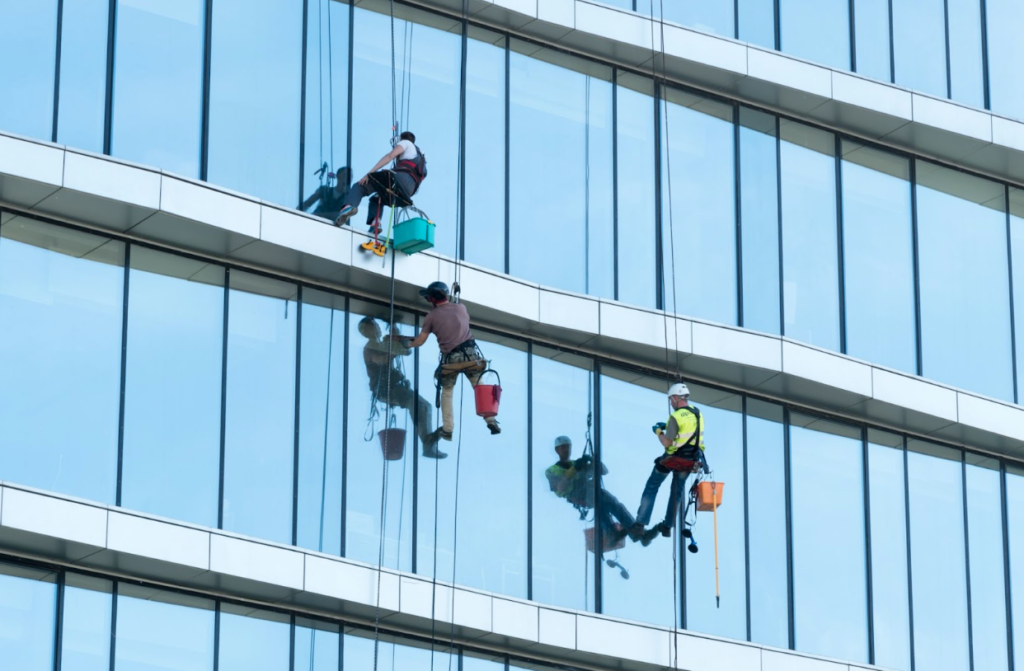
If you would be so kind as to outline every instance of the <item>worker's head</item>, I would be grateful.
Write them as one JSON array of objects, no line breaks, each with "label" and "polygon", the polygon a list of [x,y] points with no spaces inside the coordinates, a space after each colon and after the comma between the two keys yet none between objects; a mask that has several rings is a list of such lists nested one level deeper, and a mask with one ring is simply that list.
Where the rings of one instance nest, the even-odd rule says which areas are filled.
[{"label": "worker's head", "polygon": [[405,131],[400,134],[399,140],[406,140],[415,143],[416,139],[414,134],[408,131]]},{"label": "worker's head", "polygon": [[680,382],[672,385],[668,391],[668,395],[670,403],[673,409],[676,409],[687,406],[690,394],[688,387],[683,383]]},{"label": "worker's head", "polygon": [[556,438],[554,442],[554,448],[561,461],[567,461],[571,455],[572,447],[571,439],[567,436],[563,435]]},{"label": "worker's head", "polygon": [[424,297],[429,302],[434,306],[447,302],[449,297],[449,288],[444,282],[436,281],[430,284],[425,288],[419,291],[420,295]]},{"label": "worker's head", "polygon": [[368,339],[377,340],[381,339],[381,330],[377,322],[377,320],[370,316],[366,316],[358,323],[358,330],[360,334]]},{"label": "worker's head", "polygon": [[338,167],[335,174],[336,176],[338,185],[343,185],[347,186],[351,179],[351,168],[347,167]]}]

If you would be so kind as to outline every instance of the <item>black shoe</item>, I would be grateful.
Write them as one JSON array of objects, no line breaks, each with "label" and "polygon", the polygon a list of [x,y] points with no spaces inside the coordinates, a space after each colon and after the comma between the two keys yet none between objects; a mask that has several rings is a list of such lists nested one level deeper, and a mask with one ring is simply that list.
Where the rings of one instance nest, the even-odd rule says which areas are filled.
[{"label": "black shoe", "polygon": [[649,546],[654,539],[660,535],[660,531],[658,526],[654,526],[645,532],[642,537],[640,543],[645,547]]},{"label": "black shoe", "polygon": [[635,523],[629,527],[626,531],[631,540],[635,542],[640,541],[643,537],[645,533],[645,528],[643,524]]},{"label": "black shoe", "polygon": [[437,444],[439,437],[438,431],[436,431],[430,435],[426,441],[424,441],[422,453],[423,457],[434,459],[445,459],[448,455],[437,449]]},{"label": "black shoe", "polygon": [[501,433],[501,429],[497,421],[487,422],[487,426],[493,436]]},{"label": "black shoe", "polygon": [[451,442],[453,438],[453,431],[447,431],[441,428],[436,431],[438,438]]},{"label": "black shoe", "polygon": [[658,524],[655,528],[661,535],[667,538],[671,538],[671,527],[667,524],[663,522],[663,523]]}]

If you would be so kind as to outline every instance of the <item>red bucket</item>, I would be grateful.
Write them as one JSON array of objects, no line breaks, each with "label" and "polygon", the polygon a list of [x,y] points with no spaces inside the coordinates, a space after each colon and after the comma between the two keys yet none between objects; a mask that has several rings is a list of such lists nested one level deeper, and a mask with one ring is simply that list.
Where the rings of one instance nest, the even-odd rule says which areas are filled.
[{"label": "red bucket", "polygon": [[387,428],[378,432],[382,452],[385,460],[399,460],[403,457],[406,434],[406,430],[399,428]]},{"label": "red bucket", "polygon": [[497,416],[499,409],[500,400],[502,389],[500,383],[500,377],[496,371],[487,368],[481,375],[481,379],[488,373],[494,374],[497,379],[497,383],[492,385],[478,383],[474,389],[476,409],[476,414],[481,417],[485,418],[489,418]]}]

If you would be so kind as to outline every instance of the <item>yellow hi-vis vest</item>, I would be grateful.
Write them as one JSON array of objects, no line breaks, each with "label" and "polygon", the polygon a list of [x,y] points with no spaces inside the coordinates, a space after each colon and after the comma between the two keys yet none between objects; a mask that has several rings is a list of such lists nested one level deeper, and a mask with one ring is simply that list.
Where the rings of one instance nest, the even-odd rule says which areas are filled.
[{"label": "yellow hi-vis vest", "polygon": [[678,431],[672,445],[666,448],[666,453],[671,455],[681,448],[688,446],[696,446],[704,451],[704,421],[697,407],[685,406],[674,411],[670,417],[676,421]]}]

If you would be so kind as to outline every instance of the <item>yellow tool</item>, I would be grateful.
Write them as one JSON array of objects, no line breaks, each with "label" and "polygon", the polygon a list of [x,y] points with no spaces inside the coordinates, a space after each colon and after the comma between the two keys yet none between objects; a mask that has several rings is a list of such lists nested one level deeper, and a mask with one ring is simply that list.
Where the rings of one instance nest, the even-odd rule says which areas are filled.
[{"label": "yellow tool", "polygon": [[380,257],[384,257],[386,252],[386,244],[375,240],[365,242],[360,245],[362,249],[373,252],[375,254]]}]

